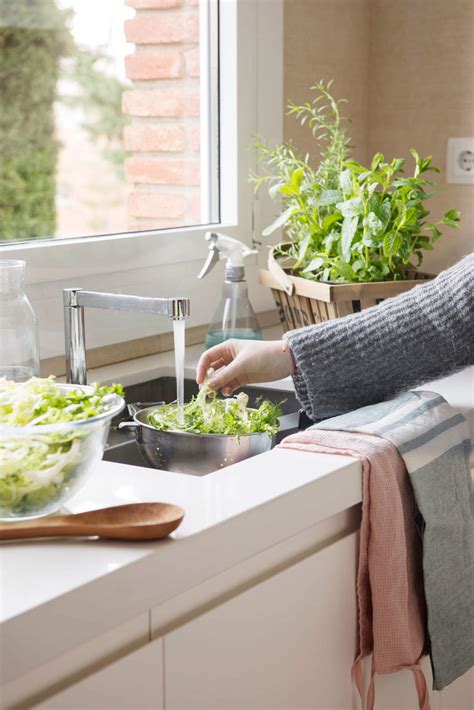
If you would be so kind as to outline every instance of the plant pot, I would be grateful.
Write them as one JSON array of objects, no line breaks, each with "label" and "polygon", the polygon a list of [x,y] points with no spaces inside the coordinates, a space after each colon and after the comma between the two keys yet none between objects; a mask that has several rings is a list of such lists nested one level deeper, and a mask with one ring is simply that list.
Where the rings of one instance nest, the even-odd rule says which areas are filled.
[{"label": "plant pot", "polygon": [[287,331],[305,326],[319,323],[352,314],[376,305],[385,299],[396,296],[427,280],[433,279],[434,275],[413,271],[413,278],[401,281],[333,284],[325,282],[317,282],[292,275],[291,269],[284,269],[275,261],[273,250],[269,251],[268,270],[260,270],[259,279],[261,284],[270,288],[282,322]]}]

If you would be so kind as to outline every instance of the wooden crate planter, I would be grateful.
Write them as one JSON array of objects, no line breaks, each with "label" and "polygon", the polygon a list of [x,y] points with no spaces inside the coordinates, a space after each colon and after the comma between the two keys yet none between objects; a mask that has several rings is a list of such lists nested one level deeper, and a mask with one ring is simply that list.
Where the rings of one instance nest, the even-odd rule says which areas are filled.
[{"label": "wooden crate planter", "polygon": [[279,265],[280,274],[275,275],[275,268],[260,271],[260,283],[271,289],[282,322],[288,330],[319,323],[348,315],[374,306],[386,299],[402,293],[419,284],[421,280],[427,280],[435,278],[431,275],[415,271],[411,280],[366,283],[332,284],[312,281],[291,275],[291,270],[282,271]]}]

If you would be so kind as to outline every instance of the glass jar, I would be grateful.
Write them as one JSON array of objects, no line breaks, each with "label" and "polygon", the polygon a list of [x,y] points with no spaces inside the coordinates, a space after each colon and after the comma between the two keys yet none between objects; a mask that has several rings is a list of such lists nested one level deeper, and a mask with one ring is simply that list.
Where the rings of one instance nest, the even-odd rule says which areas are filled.
[{"label": "glass jar", "polygon": [[25,262],[18,260],[0,260],[0,376],[17,381],[24,381],[35,375],[39,375],[39,349],[37,321],[30,303],[24,291]]}]

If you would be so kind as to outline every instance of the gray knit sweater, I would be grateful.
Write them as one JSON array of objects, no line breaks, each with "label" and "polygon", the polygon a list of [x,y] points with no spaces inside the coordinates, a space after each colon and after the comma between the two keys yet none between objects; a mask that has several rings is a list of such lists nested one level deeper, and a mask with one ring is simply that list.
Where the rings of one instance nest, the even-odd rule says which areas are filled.
[{"label": "gray knit sweater", "polygon": [[438,378],[474,363],[474,254],[471,254],[430,282],[416,287],[397,297],[389,299],[374,307],[343,318],[292,331],[286,334],[296,360],[297,372],[293,377],[298,398],[309,417],[315,421],[339,415],[352,410],[390,398],[399,392]]}]

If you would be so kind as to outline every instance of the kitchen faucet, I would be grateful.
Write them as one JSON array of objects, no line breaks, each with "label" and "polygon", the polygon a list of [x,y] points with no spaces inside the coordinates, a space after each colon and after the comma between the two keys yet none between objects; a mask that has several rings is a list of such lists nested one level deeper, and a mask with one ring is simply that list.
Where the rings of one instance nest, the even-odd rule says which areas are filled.
[{"label": "kitchen faucet", "polygon": [[85,342],[84,307],[144,313],[163,316],[167,316],[172,320],[183,320],[190,316],[190,298],[158,298],[88,291],[80,288],[63,289],[65,338],[66,370],[67,382],[78,384],[87,384],[86,351]]}]

